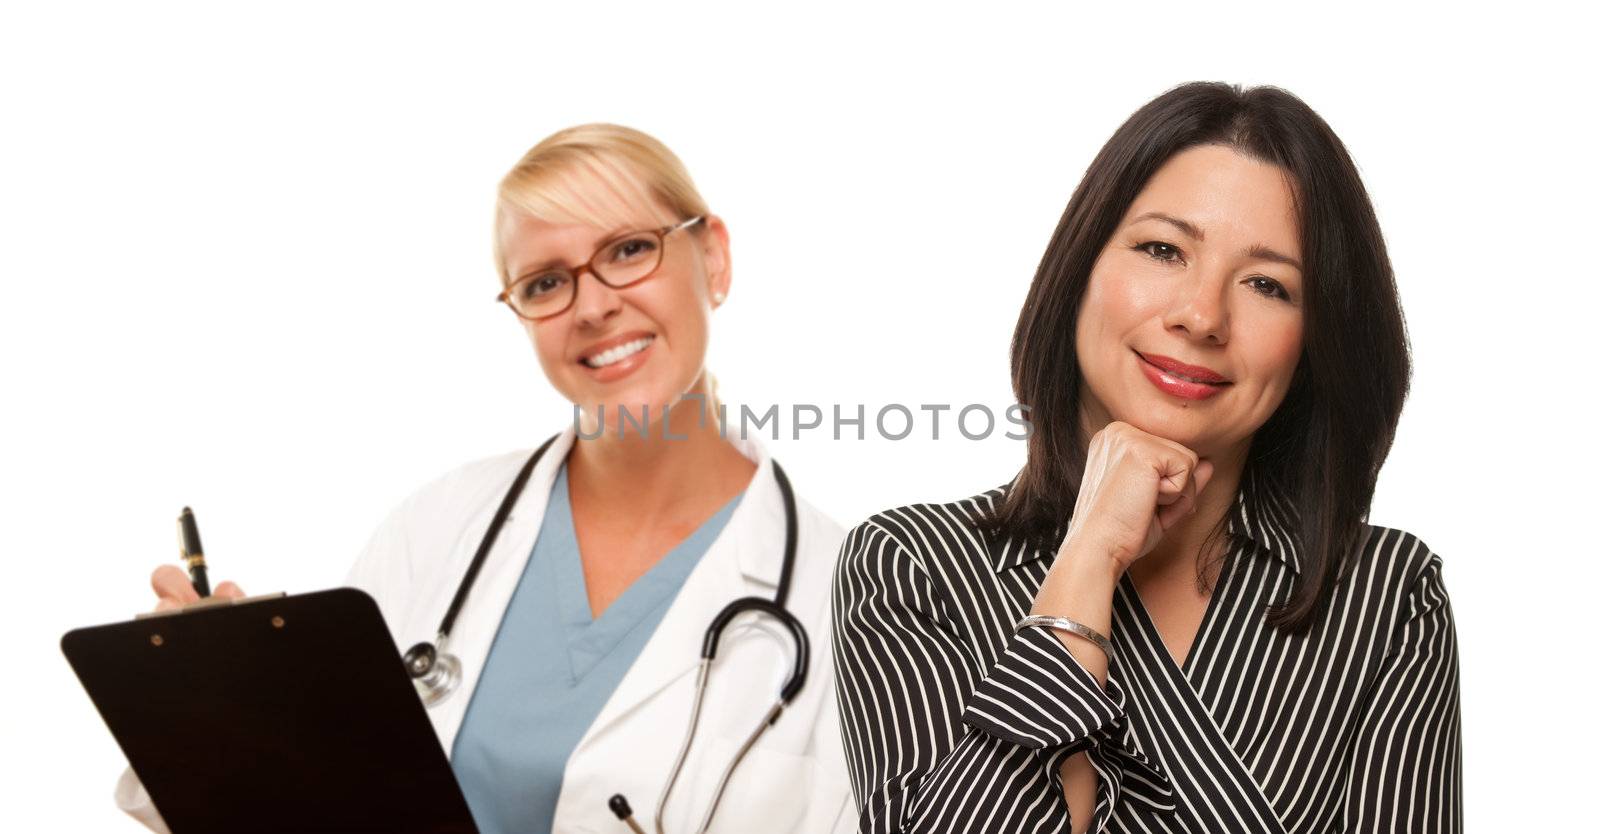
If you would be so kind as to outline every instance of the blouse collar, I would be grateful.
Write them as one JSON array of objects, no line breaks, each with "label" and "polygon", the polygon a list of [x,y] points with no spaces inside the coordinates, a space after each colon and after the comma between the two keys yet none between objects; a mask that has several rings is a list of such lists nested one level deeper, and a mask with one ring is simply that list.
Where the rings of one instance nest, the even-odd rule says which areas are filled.
[{"label": "blouse collar", "polygon": [[1248,472],[1242,480],[1235,502],[1242,525],[1237,522],[1235,514],[1230,514],[1228,527],[1229,533],[1240,534],[1254,542],[1289,567],[1297,574],[1301,572],[1300,545],[1298,531],[1299,513],[1285,492],[1270,485],[1265,478],[1254,472]]}]

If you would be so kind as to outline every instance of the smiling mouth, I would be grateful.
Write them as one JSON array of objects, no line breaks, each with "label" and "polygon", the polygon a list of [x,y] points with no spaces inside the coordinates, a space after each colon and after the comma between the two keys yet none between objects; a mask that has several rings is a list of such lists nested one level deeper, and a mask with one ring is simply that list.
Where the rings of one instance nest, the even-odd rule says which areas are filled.
[{"label": "smiling mouth", "polygon": [[1186,375],[1177,371],[1153,363],[1138,351],[1134,351],[1141,361],[1165,375],[1187,382],[1218,387],[1228,386],[1232,384],[1230,380],[1201,379]]},{"label": "smiling mouth", "polygon": [[654,341],[655,336],[648,335],[605,350],[591,356],[581,358],[579,362],[589,368],[598,369],[614,364],[645,349]]}]

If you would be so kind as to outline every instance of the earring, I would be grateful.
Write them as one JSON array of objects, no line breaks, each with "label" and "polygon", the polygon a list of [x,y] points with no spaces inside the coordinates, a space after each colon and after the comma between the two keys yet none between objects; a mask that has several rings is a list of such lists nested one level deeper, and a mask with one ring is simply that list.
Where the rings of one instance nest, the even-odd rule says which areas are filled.
[{"label": "earring", "polygon": [[726,294],[720,291],[715,291],[712,296],[714,302],[720,304],[726,299]]}]

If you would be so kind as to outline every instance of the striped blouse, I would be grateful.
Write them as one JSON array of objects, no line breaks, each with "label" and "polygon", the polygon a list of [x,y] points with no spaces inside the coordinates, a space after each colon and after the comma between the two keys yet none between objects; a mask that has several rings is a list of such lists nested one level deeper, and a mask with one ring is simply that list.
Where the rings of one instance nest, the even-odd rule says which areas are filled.
[{"label": "striped blouse", "polygon": [[834,583],[833,612],[838,700],[861,832],[1070,832],[1059,767],[1066,757],[1086,748],[1100,783],[1090,832],[1459,832],[1462,828],[1459,684],[1454,626],[1439,559],[1418,537],[1397,529],[1365,525],[1359,554],[1320,620],[1305,635],[1285,635],[1265,624],[1265,604],[1285,599],[1300,568],[1289,503],[1246,479],[1237,495],[1244,524],[1228,523],[1230,547],[1192,648],[1181,667],[1169,653],[1127,574],[1120,579],[1113,600],[1113,653],[1103,688],[1047,628],[1012,629],[1028,611],[1055,555],[980,532],[973,523],[1002,499],[1009,486],[945,505],[913,505],[877,514],[851,531],[843,545]]}]

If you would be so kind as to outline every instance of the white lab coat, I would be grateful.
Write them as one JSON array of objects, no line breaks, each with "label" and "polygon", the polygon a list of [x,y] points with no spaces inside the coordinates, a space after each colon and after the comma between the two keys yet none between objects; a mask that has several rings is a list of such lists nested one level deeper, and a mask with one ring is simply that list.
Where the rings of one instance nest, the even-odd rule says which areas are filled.
[{"label": "white lab coat", "polygon": [[[781,568],[786,517],[770,459],[758,441],[730,438],[759,468],[722,532],[694,568],[656,630],[568,759],[554,820],[555,833],[625,834],[627,828],[606,808],[609,796],[626,794],[642,827],[653,831],[653,813],[688,722],[701,644],[708,622],[728,602],[743,596],[772,597]],[[804,624],[813,648],[808,677],[800,695],[741,762],[716,812],[712,832],[816,833],[856,831],[856,813],[847,778],[835,700],[829,609],[830,580],[844,530],[797,496],[797,551],[788,608]],[[400,650],[431,639],[509,483],[532,450],[522,450],[467,464],[422,487],[395,509],[376,531],[351,571],[348,582],[376,599]],[[664,819],[668,832],[696,831],[720,776],[739,745],[773,703],[793,661],[788,633],[757,614],[744,614],[726,629],[711,673],[699,729]],[[538,464],[489,555],[452,631],[449,648],[463,663],[461,688],[428,712],[445,751],[450,752],[501,621],[537,537],[554,477],[576,438],[569,425]],[[127,770],[116,788],[118,805],[156,831],[166,830],[138,780]]]}]

